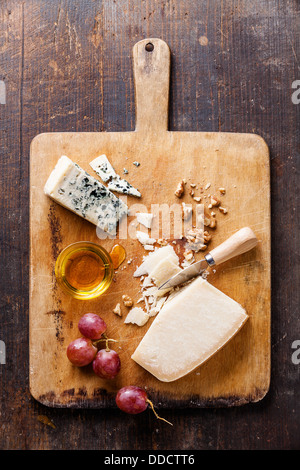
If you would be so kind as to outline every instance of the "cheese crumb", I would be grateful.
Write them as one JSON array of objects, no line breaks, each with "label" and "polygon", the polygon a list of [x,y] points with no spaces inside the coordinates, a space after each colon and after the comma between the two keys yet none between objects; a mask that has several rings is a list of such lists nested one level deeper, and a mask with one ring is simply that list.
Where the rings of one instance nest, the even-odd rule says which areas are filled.
[{"label": "cheese crumb", "polygon": [[149,316],[142,308],[138,307],[133,307],[130,311],[127,316],[124,323],[128,324],[129,323],[135,324],[139,326],[143,326],[148,321],[149,317]]},{"label": "cheese crumb", "polygon": [[193,210],[191,205],[188,205],[183,202],[182,204],[183,216],[182,215],[183,220],[189,220],[192,214],[192,212]]},{"label": "cheese crumb", "polygon": [[148,251],[154,251],[154,246],[149,244],[145,244],[144,247],[145,250]]},{"label": "cheese crumb", "polygon": [[145,226],[145,227],[150,229],[152,224],[153,218],[153,214],[151,213],[137,213],[137,222]]},{"label": "cheese crumb", "polygon": [[136,236],[139,242],[143,245],[153,245],[156,241],[156,239],[152,238],[149,237],[148,234],[145,233],[140,231],[137,231],[136,234]]}]

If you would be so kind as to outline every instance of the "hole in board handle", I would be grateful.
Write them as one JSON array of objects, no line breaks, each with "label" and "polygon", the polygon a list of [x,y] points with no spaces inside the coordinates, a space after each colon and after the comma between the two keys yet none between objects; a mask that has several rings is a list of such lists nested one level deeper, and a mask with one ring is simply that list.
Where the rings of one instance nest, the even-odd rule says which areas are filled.
[{"label": "hole in board handle", "polygon": [[150,42],[146,44],[145,48],[147,52],[152,52],[154,49],[154,45]]}]

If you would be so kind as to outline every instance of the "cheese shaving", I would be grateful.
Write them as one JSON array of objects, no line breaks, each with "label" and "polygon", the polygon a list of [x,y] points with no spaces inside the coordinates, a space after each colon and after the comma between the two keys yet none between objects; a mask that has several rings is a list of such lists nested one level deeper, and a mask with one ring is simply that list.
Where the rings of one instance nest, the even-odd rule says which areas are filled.
[{"label": "cheese shaving", "polygon": [[150,229],[152,225],[153,215],[152,213],[137,213],[136,219],[137,217],[137,222],[143,225],[147,228]]},{"label": "cheese shaving", "polygon": [[129,324],[127,323],[135,324],[139,326],[143,326],[148,321],[149,317],[149,316],[142,308],[138,307],[133,307],[129,312],[124,322],[124,323]]}]

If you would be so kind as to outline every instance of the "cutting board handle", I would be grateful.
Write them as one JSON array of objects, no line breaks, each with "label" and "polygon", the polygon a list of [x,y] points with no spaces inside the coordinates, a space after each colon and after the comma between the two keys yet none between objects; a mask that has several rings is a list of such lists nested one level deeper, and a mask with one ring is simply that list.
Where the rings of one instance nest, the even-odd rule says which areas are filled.
[{"label": "cutting board handle", "polygon": [[148,38],[140,41],[133,46],[133,66],[135,90],[136,125],[135,130],[139,132],[146,132],[150,129],[159,132],[168,130],[169,85],[170,79],[170,50],[168,45],[160,39],[154,38]]}]

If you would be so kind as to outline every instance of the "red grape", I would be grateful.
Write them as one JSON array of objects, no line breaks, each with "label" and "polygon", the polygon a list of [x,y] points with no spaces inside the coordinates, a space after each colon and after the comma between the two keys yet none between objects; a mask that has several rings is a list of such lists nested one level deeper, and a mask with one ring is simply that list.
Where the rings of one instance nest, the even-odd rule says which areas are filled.
[{"label": "red grape", "polygon": [[155,410],[152,402],[148,398],[147,394],[145,390],[139,387],[135,386],[125,386],[119,390],[116,396],[116,403],[119,408],[123,411],[130,414],[137,414],[142,412],[146,410],[149,404],[157,419],[162,420],[171,425],[173,424],[163,418],[159,417]]},{"label": "red grape", "polygon": [[87,338],[94,340],[100,339],[102,335],[106,330],[107,326],[103,319],[96,314],[92,313],[87,313],[81,317],[78,323],[78,327],[81,334]]},{"label": "red grape", "polygon": [[106,379],[112,379],[116,377],[120,370],[121,364],[119,355],[113,350],[100,349],[93,361],[93,369],[96,374],[100,377]]},{"label": "red grape", "polygon": [[71,363],[76,366],[81,367],[87,365],[92,362],[95,357],[97,353],[97,348],[95,347],[90,339],[82,337],[76,339],[70,343],[67,349],[67,356]]},{"label": "red grape", "polygon": [[145,390],[139,387],[135,386],[128,386],[121,388],[118,392],[116,396],[116,403],[119,408],[123,411],[130,414],[137,414],[145,411],[148,406],[147,398],[147,394]]}]

